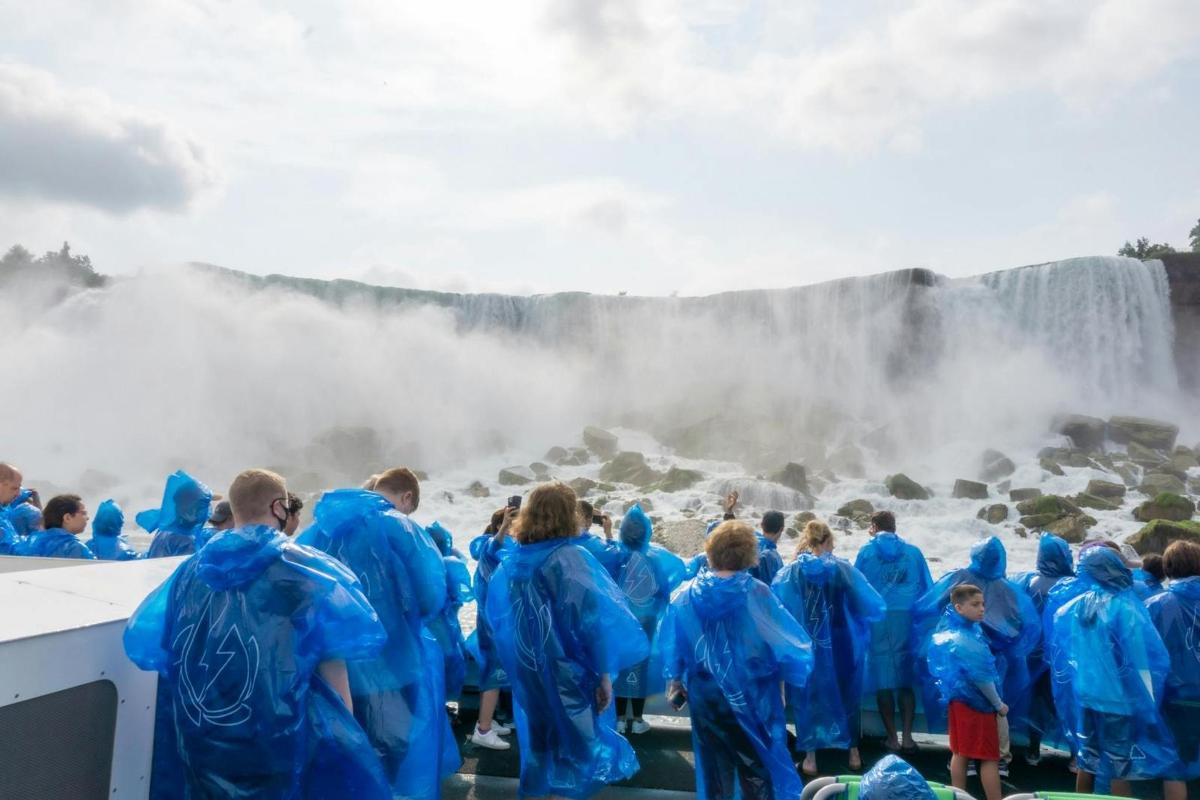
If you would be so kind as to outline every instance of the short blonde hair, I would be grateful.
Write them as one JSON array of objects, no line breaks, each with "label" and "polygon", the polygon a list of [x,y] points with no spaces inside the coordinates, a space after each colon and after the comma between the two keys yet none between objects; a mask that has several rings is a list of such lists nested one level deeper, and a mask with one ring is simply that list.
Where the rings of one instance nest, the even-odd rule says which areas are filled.
[{"label": "short blonde hair", "polygon": [[418,506],[420,501],[420,486],[419,481],[414,472],[406,467],[390,468],[376,476],[372,489],[377,492],[385,492],[398,496],[408,492],[413,492],[414,507]]},{"label": "short blonde hair", "polygon": [[559,538],[565,538],[577,535],[579,523],[576,494],[571,487],[561,482],[556,481],[539,485],[527,497],[515,522],[515,534],[519,544],[529,544]]},{"label": "short blonde hair", "polygon": [[797,549],[797,556],[806,552],[815,552],[816,548],[832,542],[834,534],[826,522],[817,519],[807,521],[802,533],[802,537]]},{"label": "short blonde hair", "polygon": [[287,505],[287,490],[284,478],[276,473],[269,470],[256,468],[243,471],[234,480],[229,489],[228,498],[234,518],[238,521],[257,518],[269,512],[269,508],[274,501],[281,499]]},{"label": "short blonde hair", "polygon": [[757,565],[759,557],[757,539],[753,529],[745,523],[735,520],[728,520],[717,526],[708,537],[705,543],[705,551],[710,569],[717,571],[740,571]]}]

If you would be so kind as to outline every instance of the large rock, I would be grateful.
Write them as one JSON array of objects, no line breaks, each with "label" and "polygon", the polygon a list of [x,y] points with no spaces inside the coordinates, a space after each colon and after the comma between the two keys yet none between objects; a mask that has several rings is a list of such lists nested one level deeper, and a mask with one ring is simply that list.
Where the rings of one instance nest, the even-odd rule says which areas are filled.
[{"label": "large rock", "polygon": [[1125,496],[1127,489],[1125,485],[1098,479],[1093,479],[1089,481],[1085,493],[1102,498],[1122,499]]},{"label": "large rock", "polygon": [[984,452],[981,459],[980,480],[987,482],[994,482],[1012,474],[1016,468],[1015,464],[1005,455],[998,451],[989,449]]},{"label": "large rock", "polygon": [[1042,469],[1051,474],[1057,476],[1062,476],[1066,474],[1061,467],[1052,459],[1045,457],[1041,457],[1039,460],[1039,464]]},{"label": "large rock", "polygon": [[1106,422],[1102,419],[1084,415],[1072,414],[1059,421],[1056,427],[1056,432],[1069,437],[1075,447],[1085,451],[1096,452],[1102,449],[1106,433]]},{"label": "large rock", "polygon": [[581,466],[589,463],[591,456],[591,451],[585,447],[571,447],[568,451],[567,455],[556,463],[560,466]]},{"label": "large rock", "polygon": [[569,457],[569,452],[566,448],[559,446],[552,446],[544,456],[542,460],[554,465],[561,465],[563,461]]},{"label": "large rock", "polygon": [[696,553],[703,551],[708,520],[699,518],[669,520],[654,526],[652,541],[685,558],[689,558]]},{"label": "large rock", "polygon": [[784,486],[806,494],[810,495],[805,467],[794,462],[789,462],[779,471],[770,475],[769,479]]},{"label": "large rock", "polygon": [[532,471],[527,467],[519,465],[499,470],[498,480],[501,485],[508,486],[516,486],[525,485],[534,481],[536,477]]},{"label": "large rock", "polygon": [[964,479],[957,479],[954,484],[953,493],[953,498],[986,499],[989,497],[988,484]]},{"label": "large rock", "polygon": [[1149,473],[1143,477],[1142,481],[1138,488],[1142,493],[1152,496],[1156,496],[1164,492],[1175,494],[1184,494],[1186,490],[1185,483],[1174,475],[1159,473]]},{"label": "large rock", "polygon": [[798,532],[803,530],[806,524],[810,521],[817,519],[817,515],[809,510],[798,512],[793,518],[791,527]]},{"label": "large rock", "polygon": [[998,503],[981,508],[977,514],[977,518],[986,520],[990,524],[997,525],[1007,520],[1009,515],[1009,509],[1007,505],[1002,503]]},{"label": "large rock", "polygon": [[529,464],[529,468],[533,473],[538,481],[543,481],[550,480],[550,467],[545,463],[536,461]]},{"label": "large rock", "polygon": [[722,481],[713,488],[716,495],[723,497],[732,491],[738,491],[742,507],[767,510],[778,510],[787,513],[813,509],[813,499],[808,495],[786,487],[772,481],[757,479],[737,479]]},{"label": "large rock", "polygon": [[1121,477],[1127,487],[1136,487],[1139,482],[1139,472],[1136,466],[1130,463],[1116,463],[1111,470]]},{"label": "large rock", "polygon": [[1143,445],[1137,442],[1129,442],[1127,448],[1129,458],[1135,463],[1144,467],[1153,467],[1167,462],[1167,458],[1163,453]]},{"label": "large rock", "polygon": [[1041,514],[1027,515],[1020,517],[1019,521],[1022,526],[1031,530],[1040,530],[1060,518],[1058,514],[1051,513]]},{"label": "large rock", "polygon": [[671,466],[663,478],[655,487],[658,491],[673,492],[689,489],[697,483],[705,479],[705,474],[700,471]]},{"label": "large rock", "polygon": [[1108,420],[1108,435],[1114,442],[1125,443],[1134,442],[1156,450],[1170,451],[1174,447],[1179,431],[1178,426],[1171,423],[1147,418],[1128,416],[1114,416]]},{"label": "large rock", "polygon": [[1023,501],[1017,504],[1017,511],[1023,515],[1054,514],[1058,516],[1081,513],[1080,508],[1068,498],[1057,495],[1045,495],[1037,498]]},{"label": "large rock", "polygon": [[1018,502],[1026,500],[1035,499],[1043,495],[1042,489],[1036,488],[1018,488],[1009,490],[1009,497],[1012,502]]},{"label": "large rock", "polygon": [[1177,447],[1170,460],[1170,465],[1176,469],[1186,471],[1200,466],[1200,461],[1192,451],[1188,448]]},{"label": "large rock", "polygon": [[648,486],[661,480],[665,477],[664,473],[658,472],[647,465],[643,454],[633,451],[625,451],[619,453],[608,462],[601,467],[599,474],[601,480],[619,483],[625,483],[643,487]]},{"label": "large rock", "polygon": [[480,481],[476,480],[464,489],[464,493],[473,498],[486,498],[490,496],[490,489]]},{"label": "large rock", "polygon": [[1195,504],[1188,498],[1167,492],[1163,492],[1151,499],[1144,502],[1133,511],[1134,518],[1142,522],[1150,522],[1154,520],[1184,521],[1190,519],[1195,515],[1196,509]]},{"label": "large rock", "polygon": [[586,477],[581,476],[568,481],[568,484],[574,491],[579,498],[586,498],[590,492],[597,488],[597,482]]},{"label": "large rock", "polygon": [[618,453],[618,438],[610,432],[594,426],[588,426],[583,429],[582,438],[584,443],[590,451],[594,453],[602,459],[611,459]]},{"label": "large rock", "polygon": [[1180,540],[1189,541],[1200,543],[1200,522],[1184,521],[1155,520],[1148,524],[1127,540],[1140,555],[1152,553],[1162,553],[1170,543]]},{"label": "large rock", "polygon": [[870,501],[863,499],[856,499],[842,505],[836,512],[838,515],[852,519],[857,522],[864,517],[869,525],[870,516],[874,513],[874,508]]},{"label": "large rock", "polygon": [[1097,520],[1090,516],[1083,514],[1071,514],[1057,519],[1043,526],[1043,530],[1058,535],[1070,544],[1079,543],[1085,540],[1088,529],[1097,524]]},{"label": "large rock", "polygon": [[929,491],[903,473],[899,473],[885,477],[885,484],[891,496],[905,500],[928,500],[931,495]]},{"label": "large rock", "polygon": [[1088,508],[1096,510],[1109,511],[1118,510],[1120,507],[1120,502],[1108,498],[1102,497],[1085,492],[1075,495],[1072,499],[1074,503],[1082,508]]}]

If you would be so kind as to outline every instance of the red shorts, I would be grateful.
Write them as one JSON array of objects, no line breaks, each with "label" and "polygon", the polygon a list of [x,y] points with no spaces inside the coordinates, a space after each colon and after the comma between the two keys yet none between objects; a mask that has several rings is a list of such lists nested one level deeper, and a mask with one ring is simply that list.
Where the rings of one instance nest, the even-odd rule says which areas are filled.
[{"label": "red shorts", "polygon": [[983,761],[998,761],[1000,757],[997,719],[995,712],[980,712],[959,701],[951,701],[949,708],[949,727],[950,749],[953,754]]}]

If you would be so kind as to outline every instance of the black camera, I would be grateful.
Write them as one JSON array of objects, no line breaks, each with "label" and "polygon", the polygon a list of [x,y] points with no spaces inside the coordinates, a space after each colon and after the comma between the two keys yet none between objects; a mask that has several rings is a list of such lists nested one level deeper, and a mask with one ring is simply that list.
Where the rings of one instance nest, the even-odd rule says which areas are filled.
[{"label": "black camera", "polygon": [[520,495],[513,495],[508,498],[507,505],[508,508],[517,509],[521,508],[521,503],[522,499]]},{"label": "black camera", "polygon": [[592,519],[592,524],[603,525],[603,515],[599,514],[593,514]]}]

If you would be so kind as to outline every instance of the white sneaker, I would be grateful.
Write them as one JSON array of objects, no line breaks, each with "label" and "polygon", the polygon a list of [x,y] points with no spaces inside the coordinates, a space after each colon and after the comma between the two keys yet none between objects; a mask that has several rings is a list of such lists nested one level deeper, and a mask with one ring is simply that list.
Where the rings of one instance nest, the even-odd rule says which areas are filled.
[{"label": "white sneaker", "polygon": [[477,724],[470,738],[471,742],[476,745],[495,750],[507,750],[512,746],[501,738],[494,726],[485,733],[481,733]]},{"label": "white sneaker", "polygon": [[630,725],[630,730],[632,734],[643,734],[651,730],[651,726],[641,718],[634,718]]},{"label": "white sneaker", "polygon": [[502,737],[510,735],[512,732],[512,727],[495,721],[492,722],[491,731],[495,732],[497,735]]}]

